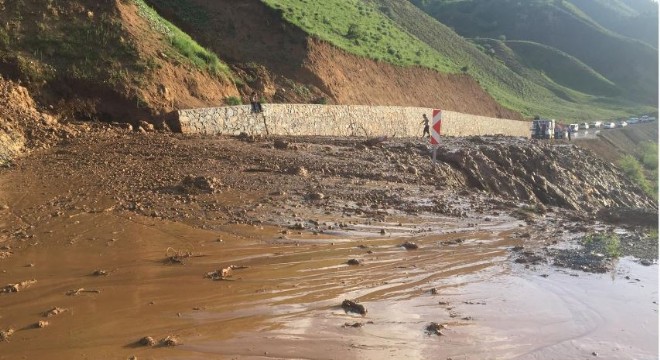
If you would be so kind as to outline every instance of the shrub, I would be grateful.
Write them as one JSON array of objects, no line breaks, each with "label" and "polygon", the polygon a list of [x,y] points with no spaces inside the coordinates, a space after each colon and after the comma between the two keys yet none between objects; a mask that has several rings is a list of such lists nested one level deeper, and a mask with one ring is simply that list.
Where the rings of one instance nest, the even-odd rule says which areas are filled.
[{"label": "shrub", "polygon": [[657,188],[650,183],[645,176],[643,168],[639,161],[634,157],[630,155],[626,155],[619,161],[619,165],[624,173],[635,183],[641,188],[648,194],[657,197]]},{"label": "shrub", "polygon": [[363,31],[358,24],[352,22],[349,26],[347,33],[345,37],[349,39],[353,39],[355,40],[364,37],[364,33]]},{"label": "shrub", "polygon": [[225,99],[225,103],[230,106],[242,105],[242,100],[238,97],[234,96],[230,96]]},{"label": "shrub", "polygon": [[645,142],[641,144],[641,159],[642,163],[646,169],[650,170],[654,170],[658,169],[658,144],[651,142]]},{"label": "shrub", "polygon": [[607,234],[592,234],[587,236],[583,238],[583,243],[585,247],[592,250],[592,251],[601,252],[611,258],[617,258],[622,255],[621,248],[620,240],[618,235],[614,233]]}]

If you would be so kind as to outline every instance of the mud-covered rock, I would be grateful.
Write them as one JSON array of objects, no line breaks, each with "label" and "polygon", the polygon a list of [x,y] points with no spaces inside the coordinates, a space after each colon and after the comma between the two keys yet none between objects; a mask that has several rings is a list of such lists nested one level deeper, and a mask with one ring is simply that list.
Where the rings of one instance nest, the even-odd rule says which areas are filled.
[{"label": "mud-covered rock", "polygon": [[367,311],[366,307],[358,303],[347,299],[343,301],[341,305],[345,312],[351,312],[356,313],[362,315],[366,315]]}]

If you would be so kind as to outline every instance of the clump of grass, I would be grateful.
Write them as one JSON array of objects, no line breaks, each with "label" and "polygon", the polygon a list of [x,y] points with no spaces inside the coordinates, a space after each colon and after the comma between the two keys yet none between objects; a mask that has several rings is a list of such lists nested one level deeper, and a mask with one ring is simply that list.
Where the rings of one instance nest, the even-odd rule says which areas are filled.
[{"label": "clump of grass", "polygon": [[585,248],[591,252],[597,252],[602,253],[608,257],[614,259],[619,257],[622,255],[620,238],[616,233],[599,233],[597,234],[591,234],[583,238],[582,243]]},{"label": "clump of grass", "polygon": [[230,96],[225,99],[225,103],[230,106],[233,106],[242,105],[242,100],[238,97],[234,96]]},{"label": "clump of grass", "polygon": [[225,63],[221,62],[215,53],[206,49],[200,45],[189,36],[171,23],[163,18],[152,8],[142,0],[133,0],[140,11],[140,14],[147,19],[154,28],[165,35],[175,50],[197,68],[206,70],[213,75],[230,78],[230,72],[229,68]]},{"label": "clump of grass", "polygon": [[658,198],[658,194],[657,181],[657,164],[655,171],[651,171],[651,177],[655,177],[655,182],[653,183],[648,179],[643,166],[633,155],[626,155],[619,160],[619,165],[624,173],[646,193],[656,199]]}]

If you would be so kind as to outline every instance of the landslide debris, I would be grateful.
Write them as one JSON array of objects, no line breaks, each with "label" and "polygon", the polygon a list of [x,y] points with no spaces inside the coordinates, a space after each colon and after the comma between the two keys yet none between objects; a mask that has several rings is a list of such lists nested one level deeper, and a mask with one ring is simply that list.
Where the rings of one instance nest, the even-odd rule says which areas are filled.
[{"label": "landslide debris", "polygon": [[570,144],[500,137],[485,138],[481,137],[472,137],[441,145],[438,154],[439,160],[450,165],[464,176],[468,185],[472,188],[493,193],[512,200],[593,213],[603,208],[634,208],[644,212],[652,212],[656,206],[652,200],[622,174],[615,166],[598,158],[588,151]]},{"label": "landslide debris", "polygon": [[[363,138],[307,137],[262,137],[248,143],[232,137],[110,131],[98,128],[71,139],[54,150],[21,159],[21,170],[60,185],[53,192],[48,212],[53,217],[73,215],[72,204],[87,203],[92,194],[108,203],[101,208],[90,204],[79,209],[86,212],[115,211],[178,222],[207,229],[215,229],[234,224],[262,225],[271,224],[298,231],[320,232],[351,228],[346,219],[379,221],[396,214],[411,216],[424,213],[462,219],[477,216],[490,219],[499,214],[516,217],[530,224],[541,222],[550,212],[577,221],[598,219],[602,211],[617,209],[635,209],[635,220],[643,214],[650,219],[657,211],[655,202],[614,166],[598,159],[591,152],[564,142],[544,142],[508,137],[443,138],[436,163],[432,164],[429,144],[419,139],[390,139],[372,147],[363,147]],[[170,249],[164,262],[178,265],[191,259],[192,253]],[[23,239],[31,235],[30,228],[17,223],[9,225],[9,238]],[[274,150],[275,139],[298,144],[298,151]],[[35,212],[22,215],[26,223],[37,222],[40,215]],[[346,220],[328,223],[318,219],[335,217]],[[386,236],[390,230],[381,228],[380,236]]]}]

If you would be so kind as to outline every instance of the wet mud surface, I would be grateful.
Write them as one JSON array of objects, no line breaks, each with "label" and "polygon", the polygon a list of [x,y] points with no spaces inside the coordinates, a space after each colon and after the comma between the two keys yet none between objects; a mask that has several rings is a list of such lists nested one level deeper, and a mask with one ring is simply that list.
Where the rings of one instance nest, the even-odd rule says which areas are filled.
[{"label": "wet mud surface", "polygon": [[[395,358],[444,359],[523,358],[552,359],[562,358],[657,359],[657,237],[649,227],[619,217],[616,223],[600,217],[599,211],[625,209],[652,215],[656,207],[611,168],[584,157],[585,174],[561,168],[562,155],[583,151],[567,145],[527,147],[520,139],[448,139],[441,163],[432,165],[425,144],[418,140],[398,140],[372,146],[363,139],[259,138],[187,137],[158,134],[130,134],[112,130],[88,135],[20,160],[0,173],[0,286],[9,291],[0,291],[0,359],[31,358],[67,359],[88,358],[189,359],[340,358],[371,359]],[[517,170],[525,160],[518,153],[553,159],[553,170]],[[574,176],[575,188],[555,176]],[[592,256],[598,265],[583,267],[581,261]],[[577,179],[600,173],[600,182]],[[588,195],[575,189],[590,184]],[[610,235],[616,234],[616,244],[604,239]]]}]

